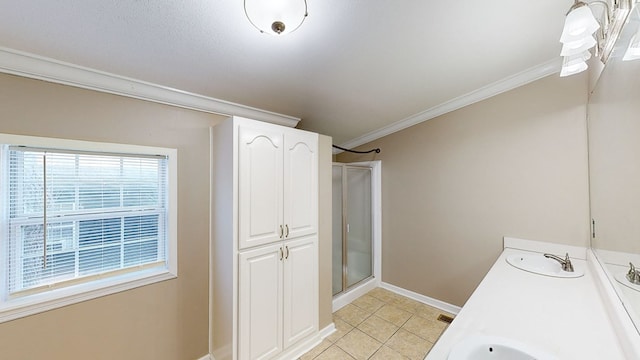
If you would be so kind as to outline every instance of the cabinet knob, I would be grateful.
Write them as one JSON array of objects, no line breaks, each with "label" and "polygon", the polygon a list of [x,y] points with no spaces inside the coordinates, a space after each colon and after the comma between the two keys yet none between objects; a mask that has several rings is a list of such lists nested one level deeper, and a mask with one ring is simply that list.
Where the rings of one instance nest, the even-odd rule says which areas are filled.
[{"label": "cabinet knob", "polygon": [[284,254],[283,249],[282,247],[279,248],[280,254],[280,259],[282,262]]},{"label": "cabinet knob", "polygon": [[289,231],[288,224],[286,224],[285,227],[286,231],[285,233],[285,237],[288,237],[289,235]]},{"label": "cabinet knob", "polygon": [[282,225],[280,225],[280,236],[278,236],[282,239],[284,236],[284,230]]},{"label": "cabinet knob", "polygon": [[286,259],[288,259],[289,255],[289,251],[288,246],[285,246],[286,250],[285,260]]}]

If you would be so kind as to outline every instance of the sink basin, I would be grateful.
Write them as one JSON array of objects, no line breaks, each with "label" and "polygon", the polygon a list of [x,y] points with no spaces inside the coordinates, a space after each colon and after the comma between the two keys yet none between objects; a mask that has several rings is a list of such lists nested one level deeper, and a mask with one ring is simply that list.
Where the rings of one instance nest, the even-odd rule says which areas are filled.
[{"label": "sink basin", "polygon": [[640,285],[632,283],[626,278],[627,273],[625,272],[623,273],[617,273],[614,277],[619,283],[629,288],[640,292]]},{"label": "sink basin", "polygon": [[511,339],[494,336],[472,335],[466,337],[452,348],[447,360],[545,360],[557,360],[556,357],[543,351]]},{"label": "sink basin", "polygon": [[507,257],[506,260],[509,264],[519,269],[529,272],[552,277],[567,278],[576,278],[584,275],[584,270],[575,266],[574,263],[574,272],[569,272],[562,270],[562,266],[558,261],[546,258],[541,254],[514,254]]}]

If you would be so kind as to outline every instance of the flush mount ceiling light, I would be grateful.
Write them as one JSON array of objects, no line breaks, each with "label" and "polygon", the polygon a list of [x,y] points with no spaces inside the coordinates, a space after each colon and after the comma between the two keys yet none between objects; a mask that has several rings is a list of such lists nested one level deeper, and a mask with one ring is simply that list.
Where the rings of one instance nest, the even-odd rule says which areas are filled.
[{"label": "flush mount ceiling light", "polygon": [[284,35],[292,32],[299,28],[308,15],[307,10],[307,4],[306,0],[244,0],[244,7],[246,16],[253,26],[257,28],[260,32],[275,35]]},{"label": "flush mount ceiling light", "polygon": [[[595,47],[594,53],[605,64],[610,53],[624,23],[633,6],[634,0],[613,0],[613,9],[609,6],[609,2],[596,0],[588,3],[580,0],[576,0],[566,15],[565,24],[560,39],[562,45],[561,56],[563,56],[563,63],[560,76],[569,76],[586,70],[588,66],[586,62],[591,56],[589,50]],[[595,17],[591,7],[599,4],[603,9],[602,13]]]}]

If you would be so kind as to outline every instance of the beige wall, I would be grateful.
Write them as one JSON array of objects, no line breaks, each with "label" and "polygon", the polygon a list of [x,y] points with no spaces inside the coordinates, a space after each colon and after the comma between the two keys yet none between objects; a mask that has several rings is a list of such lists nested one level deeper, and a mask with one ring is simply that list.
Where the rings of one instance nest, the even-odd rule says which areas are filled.
[{"label": "beige wall", "polygon": [[[580,76],[562,79],[553,76],[386,137],[366,146],[379,146],[383,151],[374,158],[383,160],[383,281],[458,305],[463,304],[500,252],[502,236],[506,235],[585,246],[588,240],[588,214],[585,115],[586,79]],[[0,324],[0,350],[4,359],[61,359],[85,357],[95,359],[197,359],[208,351],[208,203],[201,194],[208,194],[209,135],[208,127],[222,120],[219,116],[7,75],[0,75],[0,132],[7,133],[179,148],[179,278]],[[320,273],[320,328],[331,323],[330,210],[330,154],[323,150],[320,155]],[[372,160],[371,156],[341,156],[339,161]],[[68,343],[77,342],[81,346],[71,354]],[[331,138],[321,136],[320,143],[324,150]]]},{"label": "beige wall", "polygon": [[177,148],[179,157],[178,196],[179,278],[151,285],[0,324],[0,359],[145,359],[190,360],[199,358],[208,352],[208,260],[209,128],[223,117],[163,105],[7,75],[0,75],[0,132],[6,133],[145,145]]},{"label": "beige wall", "polygon": [[502,237],[507,236],[584,246],[588,245],[589,236],[588,179],[586,123],[587,80],[585,76],[563,78],[553,75],[530,84],[466,107],[377,140],[360,148],[381,147],[382,153],[375,155],[340,154],[337,161],[346,162],[382,159],[382,232],[382,281],[459,306],[463,305],[502,250]]},{"label": "beige wall", "polygon": [[[179,275],[177,279],[151,285],[0,324],[0,357],[15,360],[38,359],[149,359],[190,360],[199,358],[208,353],[209,239],[209,128],[225,118],[220,116],[30,79],[0,74],[0,132],[4,133],[177,148],[179,157],[178,180],[178,249]],[[331,138],[320,136],[320,267],[320,329],[331,324]],[[72,351],[71,342],[80,345]]]}]

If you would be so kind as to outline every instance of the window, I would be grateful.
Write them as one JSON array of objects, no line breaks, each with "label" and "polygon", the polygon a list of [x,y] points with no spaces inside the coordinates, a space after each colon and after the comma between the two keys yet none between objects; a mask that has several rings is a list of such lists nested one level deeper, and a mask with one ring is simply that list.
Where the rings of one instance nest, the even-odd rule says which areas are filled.
[{"label": "window", "polygon": [[[67,147],[33,146],[39,138],[31,138],[4,136],[14,141],[2,145],[0,165],[2,204],[2,225],[0,237],[2,244],[2,301],[0,305],[0,320],[18,317],[9,310],[35,304],[42,309],[43,302],[53,307],[58,303],[67,304],[75,298],[82,300],[93,297],[173,277],[177,274],[175,256],[175,180],[175,170],[175,150],[105,144],[99,146],[108,150],[95,151],[85,143],[55,140],[57,144]],[[26,144],[15,142],[22,139]]]}]

